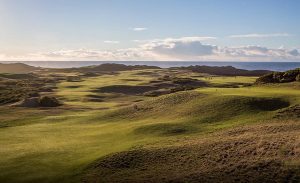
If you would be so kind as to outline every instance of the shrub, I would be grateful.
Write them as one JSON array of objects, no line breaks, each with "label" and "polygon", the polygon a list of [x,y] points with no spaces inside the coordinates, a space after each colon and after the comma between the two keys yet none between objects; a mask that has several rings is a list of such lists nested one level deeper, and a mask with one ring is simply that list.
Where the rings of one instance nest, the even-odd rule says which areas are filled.
[{"label": "shrub", "polygon": [[54,97],[46,96],[44,96],[40,98],[40,106],[43,107],[56,107],[61,105],[61,103]]}]

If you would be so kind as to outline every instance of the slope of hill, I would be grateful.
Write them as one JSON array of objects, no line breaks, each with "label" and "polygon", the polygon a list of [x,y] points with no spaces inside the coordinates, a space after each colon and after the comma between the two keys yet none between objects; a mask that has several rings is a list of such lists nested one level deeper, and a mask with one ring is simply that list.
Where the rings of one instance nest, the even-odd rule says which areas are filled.
[{"label": "slope of hill", "polygon": [[135,65],[131,66],[131,65],[118,64],[114,64],[106,63],[108,64],[104,64],[91,66],[84,67],[64,69],[63,70],[69,71],[86,72],[106,72],[123,71],[139,70],[150,69],[160,69],[159,67],[153,66],[139,65]]},{"label": "slope of hill", "polygon": [[262,76],[261,77],[257,79],[256,83],[286,83],[290,82],[299,81],[300,83],[300,68],[292,70],[291,70],[284,72],[276,72],[270,73],[266,75]]},{"label": "slope of hill", "polygon": [[[42,78],[57,77],[53,93],[64,105],[57,108],[27,108],[11,106],[0,106],[0,182],[244,182],[299,182],[300,178],[299,120],[300,86],[299,82],[271,85],[251,85],[257,77],[236,77],[214,76],[183,70],[157,69],[149,70],[134,70],[122,72],[104,73],[99,72],[92,76],[85,76],[80,72],[63,72],[55,73],[50,70],[38,72]],[[192,90],[157,96],[149,96],[132,93],[131,89],[144,89],[144,85],[167,87],[200,82],[200,86]],[[8,88],[6,81],[12,82],[13,78],[25,77],[22,75],[2,74],[3,88]],[[80,78],[72,81],[67,77]],[[9,91],[4,97],[13,93]]]},{"label": "slope of hill", "polygon": [[28,73],[38,70],[39,68],[31,66],[21,63],[10,63],[8,64],[0,63],[0,73]]},{"label": "slope of hill", "polygon": [[186,67],[172,68],[175,69],[180,69],[189,70],[193,72],[204,73],[215,75],[230,76],[261,76],[266,74],[271,73],[271,71],[265,70],[255,70],[251,71],[251,70],[238,69],[234,67],[230,66],[219,67],[215,66],[216,67],[208,66],[188,66],[190,67]]}]

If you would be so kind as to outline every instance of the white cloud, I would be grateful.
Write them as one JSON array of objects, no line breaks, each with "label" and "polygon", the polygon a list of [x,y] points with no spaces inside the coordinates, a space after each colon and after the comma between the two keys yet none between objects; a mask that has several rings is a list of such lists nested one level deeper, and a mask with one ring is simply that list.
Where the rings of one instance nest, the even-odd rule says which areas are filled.
[{"label": "white cloud", "polygon": [[137,28],[132,28],[133,31],[145,31],[149,29],[145,27],[135,27]]},{"label": "white cloud", "polygon": [[42,52],[38,53],[30,54],[21,58],[22,57],[7,57],[6,55],[6,60],[19,60],[26,61],[24,60],[43,61],[50,61],[54,60],[57,61],[124,61],[124,60],[128,61],[147,60],[151,60],[153,57],[146,51],[142,51],[141,49],[137,48],[129,48],[127,49],[119,49],[111,51],[94,50],[88,49],[65,50],[62,50],[50,52]]},{"label": "white cloud", "polygon": [[203,44],[200,42],[204,40],[217,39],[214,37],[184,37],[180,38],[176,38],[158,39],[153,40],[146,43],[140,46],[145,50],[150,51],[156,54],[163,55],[176,58],[179,59],[183,58],[186,59],[194,57],[197,57],[205,55],[211,55],[217,47],[215,46]]},{"label": "white cloud", "polygon": [[243,46],[241,47],[230,47],[220,48],[220,55],[223,55],[227,57],[235,58],[238,60],[247,60],[252,61],[250,60],[258,61],[262,61],[283,60],[300,60],[300,56],[298,51],[297,49],[291,50],[281,48],[277,49],[275,49],[259,46]]},{"label": "white cloud", "polygon": [[286,33],[275,33],[271,34],[252,34],[238,35],[234,35],[228,36],[231,38],[265,38],[280,37],[287,37],[291,36],[290,34]]},{"label": "white cloud", "polygon": [[104,42],[104,43],[111,44],[119,44],[121,42],[117,41],[107,40],[105,41]]},{"label": "white cloud", "polygon": [[178,41],[181,42],[185,42],[202,41],[211,40],[215,40],[218,38],[214,37],[198,37],[194,36],[196,37],[189,37],[173,38],[158,39],[138,40],[132,40],[133,42],[138,43],[150,43],[167,42],[174,42]]},{"label": "white cloud", "polygon": [[157,60],[166,61],[170,60],[175,61],[221,61],[261,61],[284,60],[295,60],[300,61],[300,53],[299,49],[287,49],[283,47],[277,48],[270,48],[256,45],[233,47],[223,47],[204,43],[205,41],[218,39],[214,37],[183,37],[181,38],[171,38],[147,40],[136,40],[138,46],[134,48],[107,50],[76,49],[72,50],[62,50],[50,52],[45,52],[30,54],[22,56],[9,56],[4,54],[0,54],[0,60],[7,61],[23,61],[27,60],[46,61],[54,60],[61,61],[70,61],[74,60],[83,61],[96,61],[100,60],[107,61],[155,61]]}]

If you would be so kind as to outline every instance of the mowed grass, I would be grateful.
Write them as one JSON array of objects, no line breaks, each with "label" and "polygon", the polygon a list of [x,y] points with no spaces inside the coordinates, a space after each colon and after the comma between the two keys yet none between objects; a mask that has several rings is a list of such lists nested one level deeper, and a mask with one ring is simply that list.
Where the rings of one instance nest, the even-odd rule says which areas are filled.
[{"label": "mowed grass", "polygon": [[[117,96],[109,98],[102,102],[87,102],[83,99],[88,95],[95,95],[94,89],[104,86],[123,84],[134,85],[146,83],[155,77],[154,76],[136,75],[137,70],[133,72],[122,72],[116,76],[109,75],[87,78],[80,82],[64,82],[58,85],[57,95],[64,100],[67,110],[63,110],[58,113],[45,113],[36,109],[27,109],[28,114],[32,113],[34,116],[22,119],[22,112],[14,109],[16,118],[12,118],[11,114],[1,113],[1,119],[8,125],[0,128],[0,182],[79,182],[83,170],[96,160],[106,155],[153,144],[159,144],[163,147],[164,142],[184,138],[204,136],[208,133],[238,125],[258,122],[271,118],[275,114],[277,109],[264,109],[262,103],[258,106],[252,106],[253,102],[259,102],[271,101],[269,105],[278,105],[285,108],[284,102],[295,104],[300,102],[300,92],[294,85],[276,86],[256,86],[241,88],[204,88],[189,92],[184,92],[153,98],[149,98],[141,96]],[[246,78],[216,77],[209,82],[219,83],[251,83],[254,78]],[[137,104],[138,110],[131,105],[137,100],[146,100]],[[1,111],[8,110],[4,107]],[[16,119],[19,123],[14,123]],[[85,110],[77,110],[81,108]]]},{"label": "mowed grass", "polygon": [[[142,144],[146,139],[145,137],[137,138],[130,133],[134,126],[124,122],[116,123],[102,124],[101,121],[91,121],[91,116],[96,115],[95,113],[82,113],[78,114],[70,114],[63,116],[40,117],[40,123],[31,124],[20,126],[5,128],[1,128],[0,145],[1,143],[0,154],[0,170],[1,168],[0,179],[1,182],[37,182],[41,181],[46,182],[68,181],[76,179],[76,174],[90,162],[104,155],[114,152],[122,151],[131,147],[135,144]],[[30,123],[30,119],[26,122]]]},{"label": "mowed grass", "polygon": [[300,83],[288,83],[290,84],[278,85],[280,84],[266,85],[256,85],[247,87],[235,88],[207,88],[197,89],[198,92],[205,93],[219,96],[222,95],[243,96],[262,97],[277,97],[282,98],[288,100],[293,104],[297,104],[300,102],[299,93],[299,89]]}]

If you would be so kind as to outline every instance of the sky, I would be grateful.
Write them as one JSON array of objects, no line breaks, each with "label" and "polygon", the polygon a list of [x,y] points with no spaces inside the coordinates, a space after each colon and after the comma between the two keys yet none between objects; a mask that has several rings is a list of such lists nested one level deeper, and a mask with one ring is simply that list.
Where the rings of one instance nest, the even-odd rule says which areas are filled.
[{"label": "sky", "polygon": [[86,61],[229,61],[300,61],[300,1],[296,0],[0,0],[0,61],[63,61],[67,60]]}]

